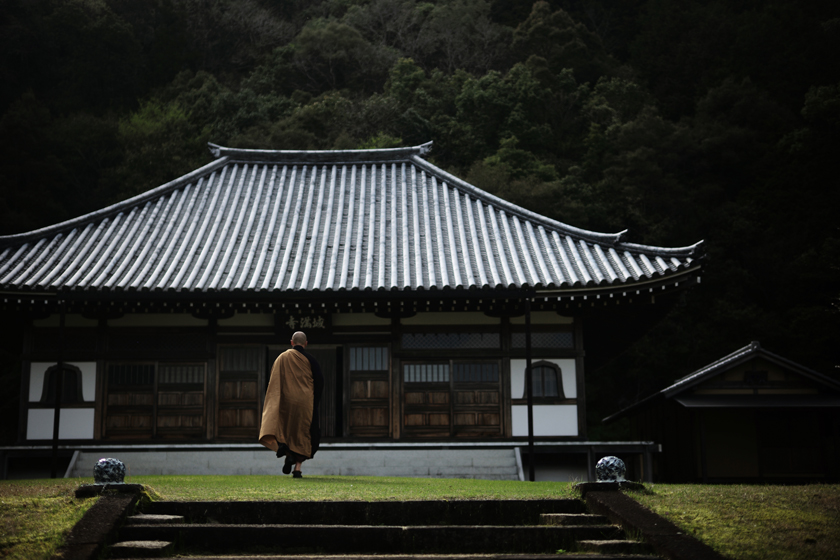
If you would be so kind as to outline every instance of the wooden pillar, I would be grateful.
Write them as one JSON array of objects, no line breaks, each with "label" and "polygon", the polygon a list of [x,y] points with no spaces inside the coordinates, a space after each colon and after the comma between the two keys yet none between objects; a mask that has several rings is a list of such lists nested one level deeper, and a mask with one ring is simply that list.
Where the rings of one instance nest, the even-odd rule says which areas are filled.
[{"label": "wooden pillar", "polygon": [[707,445],[706,430],[704,418],[704,411],[701,409],[696,411],[696,415],[699,419],[700,440],[701,462],[701,466],[702,482],[707,484],[708,480],[707,457]]},{"label": "wooden pillar", "polygon": [[[66,306],[64,301],[60,301],[60,308],[59,337],[59,344],[55,398],[53,428],[51,467],[51,478],[57,478],[57,459],[60,423],[60,410],[63,393],[64,369],[65,324],[66,320]],[[45,381],[49,383],[49,375]]]},{"label": "wooden pillar", "polygon": [[595,467],[595,456],[593,446],[589,445],[586,452],[587,458],[587,466],[588,480],[591,482],[597,481],[597,477]]},{"label": "wooden pillar", "polygon": [[535,481],[535,464],[534,441],[533,414],[533,393],[531,363],[532,363],[531,348],[531,322],[530,299],[529,297],[525,299],[525,317],[526,331],[525,335],[526,349],[526,385],[527,405],[529,464],[529,481]]}]

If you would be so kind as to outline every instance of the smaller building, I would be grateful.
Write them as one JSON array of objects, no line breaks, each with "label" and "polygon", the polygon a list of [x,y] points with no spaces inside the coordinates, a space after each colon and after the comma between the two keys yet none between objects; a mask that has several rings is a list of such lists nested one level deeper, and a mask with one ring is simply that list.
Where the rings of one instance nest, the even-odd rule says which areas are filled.
[{"label": "smaller building", "polygon": [[635,436],[662,444],[662,453],[657,456],[653,466],[655,480],[671,482],[719,482],[760,481],[787,482],[837,480],[840,473],[840,382],[763,349],[757,341],[752,343],[694,372],[655,394],[632,405],[605,419],[609,422],[625,417],[631,418]]}]

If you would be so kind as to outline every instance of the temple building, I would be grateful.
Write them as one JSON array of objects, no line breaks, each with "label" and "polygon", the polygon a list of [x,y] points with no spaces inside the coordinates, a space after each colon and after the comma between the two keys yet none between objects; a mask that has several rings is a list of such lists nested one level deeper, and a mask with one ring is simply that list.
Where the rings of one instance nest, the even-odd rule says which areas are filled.
[{"label": "temple building", "polygon": [[701,277],[701,243],[676,249],[628,243],[625,232],[609,234],[577,229],[506,202],[447,173],[424,159],[430,145],[380,150],[286,151],[231,149],[210,144],[216,160],[182,177],[112,206],[43,229],[0,238],[0,307],[24,316],[19,444],[50,444],[55,434],[63,445],[256,442],[267,375],[274,358],[287,348],[292,331],[304,330],[327,379],[320,415],[324,442],[383,442],[522,441],[529,435],[525,363],[532,361],[533,437],[540,442],[586,442],[585,369],[595,369],[628,344]]}]

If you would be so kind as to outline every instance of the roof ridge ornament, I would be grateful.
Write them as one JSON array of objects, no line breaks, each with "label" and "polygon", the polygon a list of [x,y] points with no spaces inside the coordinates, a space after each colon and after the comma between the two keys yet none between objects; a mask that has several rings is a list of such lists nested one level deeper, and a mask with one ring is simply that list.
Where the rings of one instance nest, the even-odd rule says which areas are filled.
[{"label": "roof ridge ornament", "polygon": [[423,144],[408,147],[342,150],[279,150],[245,149],[227,147],[208,142],[208,149],[215,158],[227,157],[234,161],[263,162],[311,163],[315,164],[319,163],[366,162],[408,160],[413,156],[424,156],[430,152],[433,142],[429,141]]}]

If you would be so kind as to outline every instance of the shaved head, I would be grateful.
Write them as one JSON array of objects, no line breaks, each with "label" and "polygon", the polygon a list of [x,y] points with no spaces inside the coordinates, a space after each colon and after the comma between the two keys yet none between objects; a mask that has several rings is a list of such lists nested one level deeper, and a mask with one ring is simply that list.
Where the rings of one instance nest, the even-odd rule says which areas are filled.
[{"label": "shaved head", "polygon": [[298,345],[305,346],[307,342],[307,337],[302,331],[298,331],[293,334],[291,341],[293,345]]}]

